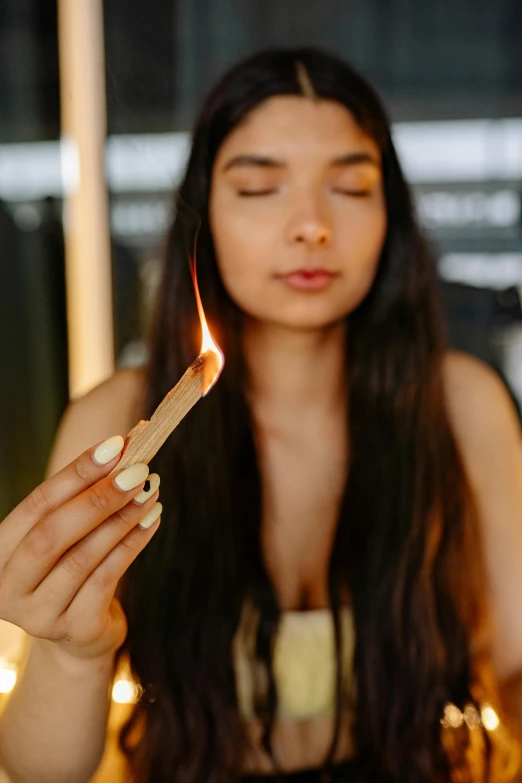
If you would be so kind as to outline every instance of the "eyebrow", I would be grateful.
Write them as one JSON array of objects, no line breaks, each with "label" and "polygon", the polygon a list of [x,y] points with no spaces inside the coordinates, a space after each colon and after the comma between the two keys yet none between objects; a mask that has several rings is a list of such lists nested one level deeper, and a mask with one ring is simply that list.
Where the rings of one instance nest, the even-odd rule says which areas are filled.
[{"label": "eyebrow", "polygon": [[330,166],[337,168],[361,164],[369,164],[374,165],[380,168],[381,164],[379,159],[374,155],[368,152],[359,152],[355,153],[352,153],[340,156],[330,161]]},{"label": "eyebrow", "polygon": [[255,166],[255,167],[276,169],[284,168],[286,164],[283,162],[266,156],[254,155],[240,155],[233,158],[225,164],[222,171],[228,171],[233,168],[250,167]]},{"label": "eyebrow", "polygon": [[[283,161],[266,156],[249,154],[234,157],[225,164],[223,168],[225,172],[235,168],[257,167],[267,169],[285,169],[287,164]],[[375,156],[368,152],[357,152],[355,153],[349,153],[335,158],[329,162],[330,167],[339,168],[362,164],[369,164],[374,165],[380,168],[380,162]]]}]

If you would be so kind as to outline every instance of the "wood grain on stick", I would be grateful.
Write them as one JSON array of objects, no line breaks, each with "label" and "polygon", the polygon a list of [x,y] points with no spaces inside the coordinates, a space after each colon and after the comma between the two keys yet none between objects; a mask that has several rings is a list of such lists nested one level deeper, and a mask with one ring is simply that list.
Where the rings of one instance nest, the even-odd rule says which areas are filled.
[{"label": "wood grain on stick", "polygon": [[195,361],[191,364],[175,387],[164,398],[149,420],[141,421],[129,432],[126,438],[123,456],[111,473],[119,472],[137,463],[149,463],[175,428],[196,403],[200,400],[213,383],[220,369],[220,360],[212,350],[198,356]]}]

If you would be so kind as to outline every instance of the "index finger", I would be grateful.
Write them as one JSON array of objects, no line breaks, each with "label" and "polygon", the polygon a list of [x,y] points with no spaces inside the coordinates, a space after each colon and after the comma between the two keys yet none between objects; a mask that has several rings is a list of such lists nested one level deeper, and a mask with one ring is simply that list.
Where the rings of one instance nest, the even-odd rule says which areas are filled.
[{"label": "index finger", "polygon": [[3,551],[12,551],[35,524],[94,484],[109,473],[116,465],[123,449],[124,439],[118,434],[87,450],[65,467],[42,483],[15,508],[1,524],[2,543],[7,545]]}]

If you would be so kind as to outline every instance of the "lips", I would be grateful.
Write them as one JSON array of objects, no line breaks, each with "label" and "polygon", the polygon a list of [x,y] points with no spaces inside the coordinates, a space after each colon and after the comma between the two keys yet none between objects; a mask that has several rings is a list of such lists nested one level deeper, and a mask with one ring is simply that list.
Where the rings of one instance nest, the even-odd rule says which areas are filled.
[{"label": "lips", "polygon": [[290,287],[298,290],[307,291],[319,291],[325,289],[337,275],[327,270],[321,269],[300,269],[278,277]]}]

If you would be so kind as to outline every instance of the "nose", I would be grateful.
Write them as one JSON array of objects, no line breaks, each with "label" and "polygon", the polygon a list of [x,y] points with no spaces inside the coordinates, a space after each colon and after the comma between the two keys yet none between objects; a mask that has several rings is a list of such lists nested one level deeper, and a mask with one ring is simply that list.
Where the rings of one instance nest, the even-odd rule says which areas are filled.
[{"label": "nose", "polygon": [[311,201],[305,205],[301,204],[290,222],[288,229],[288,238],[291,243],[301,243],[312,249],[322,247],[326,247],[330,245],[332,241],[332,231],[330,222],[325,211],[321,209],[321,205]]}]

